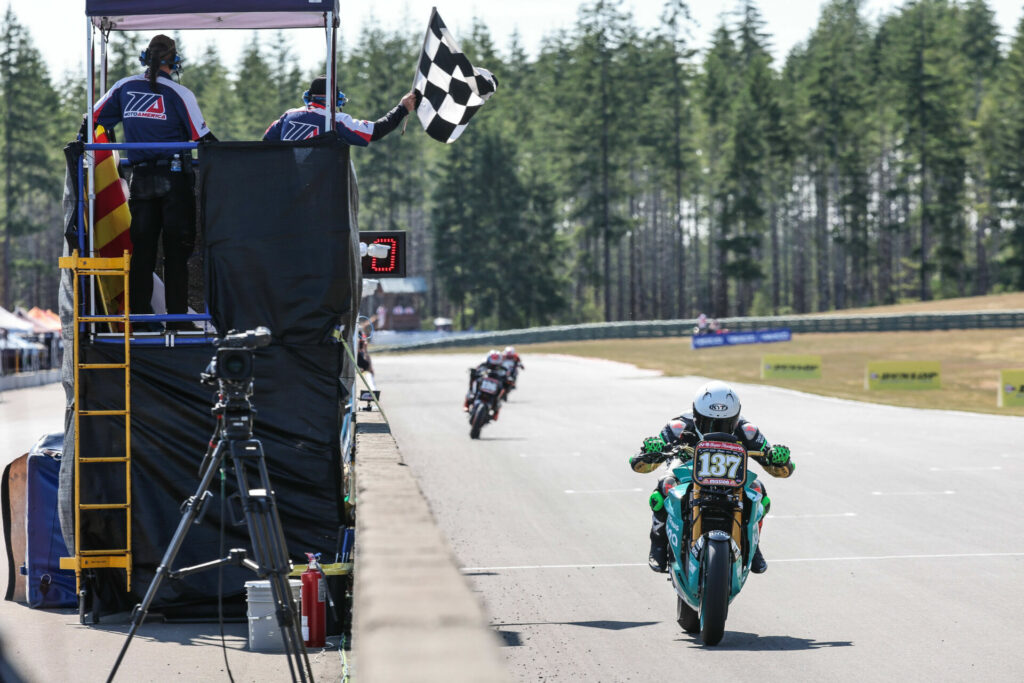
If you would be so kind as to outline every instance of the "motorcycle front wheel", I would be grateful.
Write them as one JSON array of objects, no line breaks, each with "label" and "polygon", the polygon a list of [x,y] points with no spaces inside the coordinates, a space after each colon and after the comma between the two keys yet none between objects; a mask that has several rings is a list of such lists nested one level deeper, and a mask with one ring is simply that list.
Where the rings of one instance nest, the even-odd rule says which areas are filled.
[{"label": "motorcycle front wheel", "polygon": [[474,403],[471,413],[471,429],[470,433],[471,439],[479,439],[481,428],[486,423],[487,417],[487,409],[483,402],[479,401]]},{"label": "motorcycle front wheel", "polygon": [[700,617],[700,631],[703,644],[710,646],[717,645],[722,639],[727,616],[731,586],[730,576],[731,570],[730,548],[728,541],[717,541],[709,540],[707,544],[704,568],[704,584],[702,593]]}]

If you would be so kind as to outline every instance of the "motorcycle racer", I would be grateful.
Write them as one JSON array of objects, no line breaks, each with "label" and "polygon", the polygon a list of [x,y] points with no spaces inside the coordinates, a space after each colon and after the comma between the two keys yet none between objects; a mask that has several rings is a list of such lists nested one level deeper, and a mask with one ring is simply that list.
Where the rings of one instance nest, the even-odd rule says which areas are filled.
[{"label": "motorcycle racer", "polygon": [[[761,456],[750,456],[771,475],[782,478],[789,477],[795,469],[788,446],[770,445],[757,426],[740,416],[740,401],[737,393],[728,385],[720,381],[711,381],[701,386],[694,395],[691,412],[672,419],[662,430],[659,435],[645,439],[639,453],[630,458],[630,465],[637,473],[646,473],[656,470],[668,457],[666,451],[677,445],[695,446],[705,433],[724,432],[737,437],[748,451],[760,451]],[[659,480],[649,500],[653,512],[650,539],[649,565],[655,572],[667,572],[668,551],[664,500],[669,490],[677,484],[672,470],[679,462],[673,457],[666,472]],[[750,571],[760,574],[768,568],[758,543]],[[754,485],[761,487],[766,516],[771,502],[763,483],[756,479]]]},{"label": "motorcycle racer", "polygon": [[[498,379],[504,384],[507,382],[507,373],[503,363],[504,358],[502,353],[495,349],[491,349],[483,362],[474,368],[470,368],[469,373],[469,387],[464,402],[463,410],[468,413],[470,404],[475,394],[475,387],[477,380],[486,375]],[[493,418],[497,420],[497,410]]]},{"label": "motorcycle racer", "polygon": [[518,375],[519,369],[525,369],[520,357],[513,346],[506,346],[502,354],[502,365],[505,369],[506,373],[506,400],[508,394],[515,386]]}]

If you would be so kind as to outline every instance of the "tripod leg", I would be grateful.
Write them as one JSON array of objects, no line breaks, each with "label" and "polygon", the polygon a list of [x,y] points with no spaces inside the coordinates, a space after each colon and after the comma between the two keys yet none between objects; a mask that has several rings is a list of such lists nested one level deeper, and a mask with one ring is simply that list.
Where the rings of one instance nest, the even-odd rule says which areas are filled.
[{"label": "tripod leg", "polygon": [[[255,561],[269,579],[275,603],[277,619],[289,659],[289,666],[294,681],[297,669],[300,681],[313,680],[312,671],[301,633],[298,617],[299,613],[292,596],[288,579],[291,568],[286,542],[266,468],[261,444],[254,440],[243,444],[232,444],[232,453],[243,509],[249,530]],[[249,489],[246,460],[256,460],[261,489]]]},{"label": "tripod leg", "polygon": [[108,683],[112,682],[134,635],[145,618],[163,579],[168,573],[173,562],[183,543],[189,527],[193,523],[199,512],[203,501],[211,483],[219,468],[225,449],[224,442],[220,441],[211,455],[211,460],[195,493],[187,502],[185,510],[173,537],[149,586],[143,599],[133,610],[131,625],[125,641],[107,679]]}]

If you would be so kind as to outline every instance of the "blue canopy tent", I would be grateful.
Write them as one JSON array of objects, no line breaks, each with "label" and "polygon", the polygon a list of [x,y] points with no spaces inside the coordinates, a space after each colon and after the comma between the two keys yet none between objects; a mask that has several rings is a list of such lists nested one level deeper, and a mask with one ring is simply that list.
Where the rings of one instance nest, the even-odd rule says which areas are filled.
[{"label": "blue canopy tent", "polygon": [[337,17],[339,6],[338,0],[86,0],[86,14],[96,27],[118,30],[221,29],[306,28],[328,25],[325,14]]}]

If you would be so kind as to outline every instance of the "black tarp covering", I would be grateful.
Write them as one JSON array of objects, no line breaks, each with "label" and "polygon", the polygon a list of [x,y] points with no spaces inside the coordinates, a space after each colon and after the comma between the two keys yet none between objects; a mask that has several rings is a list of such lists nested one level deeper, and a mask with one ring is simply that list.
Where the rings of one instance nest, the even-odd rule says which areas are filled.
[{"label": "black tarp covering", "polygon": [[[254,404],[257,410],[255,436],[263,442],[289,548],[294,560],[304,560],[304,551],[333,551],[344,508],[340,468],[341,415],[354,379],[350,361],[330,333],[339,325],[351,339],[358,304],[359,282],[356,215],[358,199],[347,148],[333,134],[298,143],[217,143],[200,145],[199,203],[206,246],[207,301],[219,331],[267,326],[274,332],[274,344],[257,352]],[[131,363],[133,592],[125,594],[122,570],[98,570],[94,594],[98,616],[130,609],[143,595],[181,517],[180,505],[199,486],[198,468],[214,426],[212,388],[200,385],[199,376],[215,351],[211,346],[152,347],[133,344]],[[62,531],[69,548],[74,548],[74,370],[70,345],[73,333],[70,271],[62,271],[60,309],[67,349],[62,375],[66,392],[65,453],[60,474],[59,507]],[[164,583],[152,608],[172,617],[192,618],[214,616],[218,572],[211,571]],[[221,495],[218,484],[202,524],[192,526],[174,566],[178,568],[217,558]],[[124,407],[124,377],[118,369],[81,372],[81,409],[116,409]],[[119,417],[82,417],[81,449],[85,457],[124,455],[124,429]],[[95,464],[83,467],[82,502],[123,502],[123,465]],[[124,512],[83,512],[83,548],[115,548],[124,539]],[[84,343],[81,362],[117,362],[123,352],[120,344]],[[226,567],[224,595],[240,609],[244,581],[254,579],[252,572]],[[77,192],[69,172],[63,201],[65,224],[73,224]],[[228,525],[225,548],[249,546],[247,529]],[[232,474],[227,495],[235,488]]]},{"label": "black tarp covering", "polygon": [[[127,610],[142,597],[182,516],[179,507],[199,486],[198,468],[213,430],[213,389],[198,382],[213,352],[212,347],[132,347],[132,529],[134,560],[133,595],[125,594],[123,571],[100,570],[97,591],[99,615]],[[293,561],[304,561],[304,552],[333,550],[342,516],[339,435],[341,422],[339,377],[343,351],[339,345],[289,346],[274,345],[257,352],[253,404],[257,411],[254,434],[263,444],[269,472]],[[169,616],[196,616],[217,595],[217,572],[213,570],[163,583],[153,607]],[[191,526],[174,568],[196,564],[219,557],[220,482],[212,486],[214,496],[201,524]],[[82,417],[81,457],[123,454],[124,430],[121,418]],[[123,467],[119,464],[81,464],[83,503],[123,501]],[[115,409],[123,406],[124,393],[119,371],[93,371],[82,374],[81,409]],[[83,512],[82,549],[117,547],[124,537],[123,512]],[[97,344],[85,347],[83,362],[119,362],[124,350],[119,345]],[[225,569],[225,598],[241,597],[244,581],[256,579],[254,573],[234,567]],[[250,547],[247,527],[231,527],[229,516],[224,547]],[[232,469],[228,469],[227,496],[237,491]]]},{"label": "black tarp covering", "polygon": [[200,154],[200,201],[205,243],[206,299],[217,330],[247,330],[263,324],[271,329],[275,339],[288,343],[315,344],[327,342],[338,324],[350,327],[359,302],[353,272],[358,262],[358,237],[350,201],[349,147],[332,133],[296,143],[239,142],[204,145]]}]

